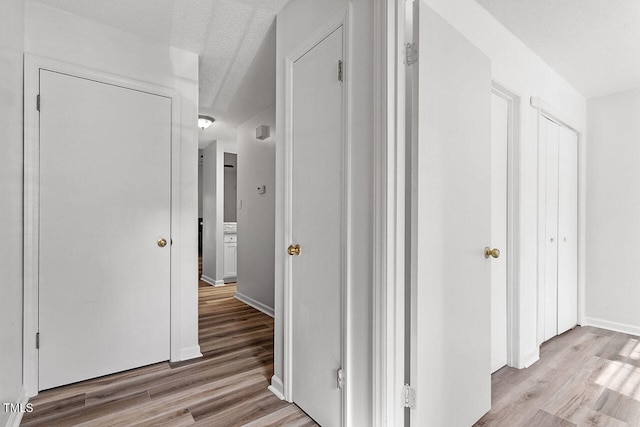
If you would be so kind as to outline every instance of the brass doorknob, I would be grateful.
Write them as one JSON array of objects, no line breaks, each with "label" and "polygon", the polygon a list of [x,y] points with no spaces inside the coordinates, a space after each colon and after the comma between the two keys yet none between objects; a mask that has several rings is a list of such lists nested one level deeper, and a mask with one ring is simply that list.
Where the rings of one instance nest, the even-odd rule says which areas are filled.
[{"label": "brass doorknob", "polygon": [[295,255],[299,256],[301,253],[301,248],[299,244],[294,245],[290,245],[287,250],[288,254],[292,256]]},{"label": "brass doorknob", "polygon": [[500,251],[496,248],[492,249],[489,247],[485,247],[485,258],[493,257],[494,258],[498,258],[500,255]]},{"label": "brass doorknob", "polygon": [[157,245],[160,247],[165,247],[167,243],[166,239],[162,238],[161,238],[157,241]]}]

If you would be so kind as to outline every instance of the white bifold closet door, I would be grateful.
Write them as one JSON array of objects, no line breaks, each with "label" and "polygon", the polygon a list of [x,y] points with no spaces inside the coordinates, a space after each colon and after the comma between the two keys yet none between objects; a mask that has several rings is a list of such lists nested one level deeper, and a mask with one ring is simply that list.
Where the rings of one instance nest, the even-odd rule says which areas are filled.
[{"label": "white bifold closet door", "polygon": [[546,152],[545,195],[545,239],[543,303],[543,342],[570,329],[577,324],[577,217],[578,195],[578,166],[577,133],[542,116],[540,127],[540,140]]}]

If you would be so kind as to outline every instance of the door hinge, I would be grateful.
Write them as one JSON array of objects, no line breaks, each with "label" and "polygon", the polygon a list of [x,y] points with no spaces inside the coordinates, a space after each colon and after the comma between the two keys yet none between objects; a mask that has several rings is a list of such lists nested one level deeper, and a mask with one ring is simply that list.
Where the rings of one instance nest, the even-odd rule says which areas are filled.
[{"label": "door hinge", "polygon": [[337,370],[337,388],[341,390],[342,390],[344,385],[343,371],[341,368]]},{"label": "door hinge", "polygon": [[418,58],[418,50],[415,44],[416,43],[406,43],[405,48],[405,62],[407,66],[410,66],[417,62]]},{"label": "door hinge", "polygon": [[343,64],[342,60],[338,60],[338,81],[342,82],[343,80]]},{"label": "door hinge", "polygon": [[36,349],[39,349],[40,347],[40,335],[38,331],[36,334]]},{"label": "door hinge", "polygon": [[37,96],[36,103],[37,112],[38,111],[40,111],[41,102],[41,98],[39,93]]},{"label": "door hinge", "polygon": [[414,409],[416,404],[416,398],[415,391],[409,384],[405,384],[402,388],[401,395],[402,393],[402,408],[409,408]]}]

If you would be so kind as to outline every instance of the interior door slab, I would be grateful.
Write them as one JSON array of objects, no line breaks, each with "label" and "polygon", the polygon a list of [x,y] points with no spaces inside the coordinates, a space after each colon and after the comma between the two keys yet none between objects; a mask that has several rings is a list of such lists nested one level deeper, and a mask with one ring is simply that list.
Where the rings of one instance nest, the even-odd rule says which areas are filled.
[{"label": "interior door slab", "polygon": [[40,70],[40,151],[39,356],[39,390],[46,389],[170,359],[170,244],[160,248],[159,239],[170,241],[171,187],[171,102],[168,98],[46,70]]},{"label": "interior door slab", "polygon": [[322,426],[341,426],[342,408],[342,392],[337,386],[337,373],[342,365],[342,307],[344,246],[343,242],[344,194],[343,83],[337,79],[337,63],[342,59],[343,43],[343,31],[342,26],[293,63],[293,120],[292,243],[301,245],[301,253],[292,257],[292,293],[293,401]]},{"label": "interior door slab", "polygon": [[417,64],[418,130],[415,142],[417,159],[416,220],[413,225],[416,245],[412,263],[414,267],[412,337],[412,383],[416,390],[416,409],[411,411],[411,426],[471,426],[491,408],[491,321],[490,317],[491,293],[491,259],[485,259],[484,248],[491,243],[491,62],[484,54],[429,7],[424,0],[415,3],[420,57]]}]

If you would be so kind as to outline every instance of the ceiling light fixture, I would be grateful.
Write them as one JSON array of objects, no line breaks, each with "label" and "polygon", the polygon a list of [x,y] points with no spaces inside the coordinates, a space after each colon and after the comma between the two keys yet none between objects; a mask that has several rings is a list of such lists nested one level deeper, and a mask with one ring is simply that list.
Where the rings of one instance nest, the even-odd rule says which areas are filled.
[{"label": "ceiling light fixture", "polygon": [[198,118],[198,127],[202,130],[203,130],[209,127],[215,120],[214,118],[209,116],[203,115],[199,115]]}]

